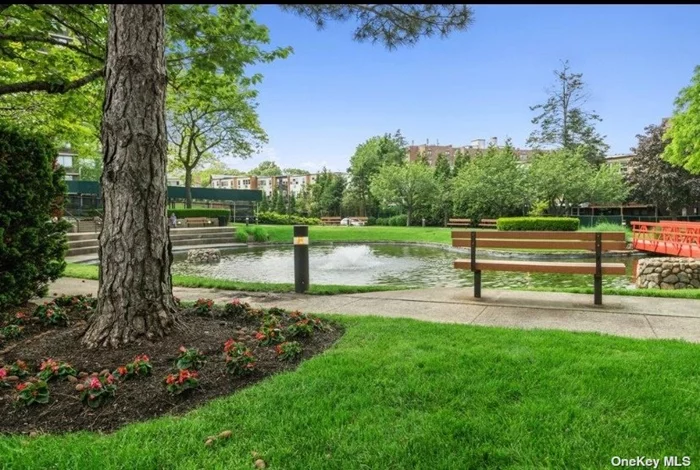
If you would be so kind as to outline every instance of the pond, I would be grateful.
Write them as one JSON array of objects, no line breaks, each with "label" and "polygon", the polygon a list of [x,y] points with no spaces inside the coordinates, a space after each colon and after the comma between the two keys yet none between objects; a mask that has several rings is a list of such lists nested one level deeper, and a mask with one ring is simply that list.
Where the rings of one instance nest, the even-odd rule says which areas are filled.
[{"label": "pond", "polygon": [[[468,252],[445,247],[392,244],[335,244],[331,245],[311,245],[309,249],[311,284],[328,285],[376,285],[418,287],[458,287],[471,286],[473,278],[471,271],[454,269],[452,264],[455,259],[470,257]],[[173,265],[173,274],[190,275],[249,282],[294,283],[293,246],[286,245],[222,250],[222,261],[216,264],[191,264],[186,261],[186,253],[176,253]],[[483,271],[481,284],[486,288],[565,287],[592,287],[592,276],[577,275]],[[603,276],[604,287],[634,288],[633,280],[635,257],[605,258],[603,262],[624,262],[627,267],[627,276]],[[552,261],[577,261],[569,257],[557,257],[518,253],[513,256]],[[479,252],[479,259],[503,259],[505,254],[497,253],[483,254]],[[595,258],[585,258],[592,262]]]}]

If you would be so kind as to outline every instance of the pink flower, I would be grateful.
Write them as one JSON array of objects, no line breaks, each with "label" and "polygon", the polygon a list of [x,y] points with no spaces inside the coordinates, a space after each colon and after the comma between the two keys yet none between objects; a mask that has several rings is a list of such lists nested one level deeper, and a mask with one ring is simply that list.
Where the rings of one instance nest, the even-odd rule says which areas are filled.
[{"label": "pink flower", "polygon": [[232,304],[237,306],[240,305],[240,301],[237,297],[236,299],[233,299],[231,303]]},{"label": "pink flower", "polygon": [[0,380],[3,380],[8,374],[7,370],[3,367],[4,368],[0,368]]},{"label": "pink flower", "polygon": [[92,377],[89,382],[89,388],[92,389],[98,389],[102,388],[102,385],[100,381],[97,377]]}]

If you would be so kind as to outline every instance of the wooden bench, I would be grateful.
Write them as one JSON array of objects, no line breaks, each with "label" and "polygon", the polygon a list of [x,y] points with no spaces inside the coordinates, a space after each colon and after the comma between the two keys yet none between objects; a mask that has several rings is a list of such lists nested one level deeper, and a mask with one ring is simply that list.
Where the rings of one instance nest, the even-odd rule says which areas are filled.
[{"label": "wooden bench", "polygon": [[[602,305],[602,275],[623,275],[627,273],[624,263],[602,263],[602,252],[626,249],[625,232],[608,232],[604,233],[584,232],[534,231],[452,231],[452,246],[457,247],[470,247],[470,259],[461,259],[454,261],[454,269],[470,269],[474,274],[474,298],[481,298],[481,271],[492,271],[531,272],[594,275],[594,304]],[[595,252],[595,262],[553,262],[530,260],[524,261],[502,260],[477,260],[476,255],[477,248],[545,249],[550,250],[586,250]]]},{"label": "wooden bench", "polygon": [[471,219],[451,218],[450,218],[447,224],[447,226],[457,226],[470,227],[471,225]]},{"label": "wooden bench", "polygon": [[479,222],[478,226],[484,228],[497,228],[497,219],[483,219]]},{"label": "wooden bench", "polygon": [[188,217],[190,218],[185,218],[185,226],[189,228],[190,227],[206,227],[210,225],[211,221],[206,217]]},{"label": "wooden bench", "polygon": [[339,225],[341,220],[341,217],[321,217],[321,221],[323,225]]}]

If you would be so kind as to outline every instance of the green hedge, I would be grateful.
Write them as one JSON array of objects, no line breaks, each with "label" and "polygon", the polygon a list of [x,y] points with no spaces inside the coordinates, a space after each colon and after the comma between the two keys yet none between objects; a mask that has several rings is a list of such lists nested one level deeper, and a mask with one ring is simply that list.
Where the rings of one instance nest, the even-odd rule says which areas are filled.
[{"label": "green hedge", "polygon": [[203,217],[211,218],[226,217],[230,217],[230,211],[227,209],[219,209],[197,208],[190,209],[168,209],[167,213],[168,217],[174,212],[178,219],[188,218]]},{"label": "green hedge", "polygon": [[257,218],[258,223],[276,225],[320,225],[322,221],[318,218],[314,218],[281,214],[273,212],[259,212]]},{"label": "green hedge", "polygon": [[38,135],[2,122],[0,126],[0,314],[11,307],[22,305],[32,297],[46,295],[47,285],[61,275],[66,265],[64,259],[67,248],[65,231],[71,226],[64,220],[51,221],[62,216],[66,186],[64,179],[64,171],[55,161],[57,153],[49,137]]},{"label": "green hedge", "polygon": [[392,217],[384,218],[378,218],[374,219],[373,223],[369,223],[369,217],[367,225],[390,226],[407,226],[407,215],[397,215]]},{"label": "green hedge", "polygon": [[511,218],[498,218],[497,225],[498,230],[509,231],[575,231],[579,229],[580,222],[578,218],[554,217],[515,217]]}]

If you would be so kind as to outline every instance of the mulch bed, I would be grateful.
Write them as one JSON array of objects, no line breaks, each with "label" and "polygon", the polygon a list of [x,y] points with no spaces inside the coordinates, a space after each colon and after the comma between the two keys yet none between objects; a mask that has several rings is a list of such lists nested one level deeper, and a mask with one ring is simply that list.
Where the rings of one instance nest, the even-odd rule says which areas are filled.
[{"label": "mulch bed", "polygon": [[[101,407],[93,409],[81,403],[76,384],[64,379],[54,379],[48,382],[50,393],[50,403],[24,406],[16,401],[15,383],[0,385],[0,433],[56,433],[82,430],[97,431],[112,431],[128,423],[146,420],[165,414],[181,414],[214,398],[231,394],[276,373],[294,369],[303,361],[323,351],[334,343],[342,334],[342,327],[324,321],[325,328],[316,331],[308,338],[293,338],[303,347],[301,356],[288,361],[279,360],[274,345],[262,347],[254,337],[262,322],[261,311],[252,309],[253,315],[225,316],[222,309],[215,307],[214,312],[206,316],[196,315],[193,308],[180,310],[182,327],[165,338],[155,341],[143,339],[118,349],[86,350],[80,343],[80,336],[86,326],[86,314],[69,310],[70,326],[43,326],[36,322],[26,324],[22,337],[0,343],[0,367],[21,359],[27,363],[33,375],[38,371],[40,362],[48,357],[69,363],[75,370],[90,373],[114,369],[133,360],[136,355],[147,354],[152,366],[152,375],[119,381],[115,397],[109,399]],[[199,387],[174,396],[168,393],[163,382],[167,374],[178,371],[174,366],[182,345],[188,348],[198,348],[206,357],[206,363],[198,369],[200,380]],[[230,338],[244,342],[258,361],[251,375],[234,377],[226,372],[222,345]],[[292,323],[285,314],[278,315],[284,327]],[[35,306],[29,305],[21,310],[30,315]]]}]

